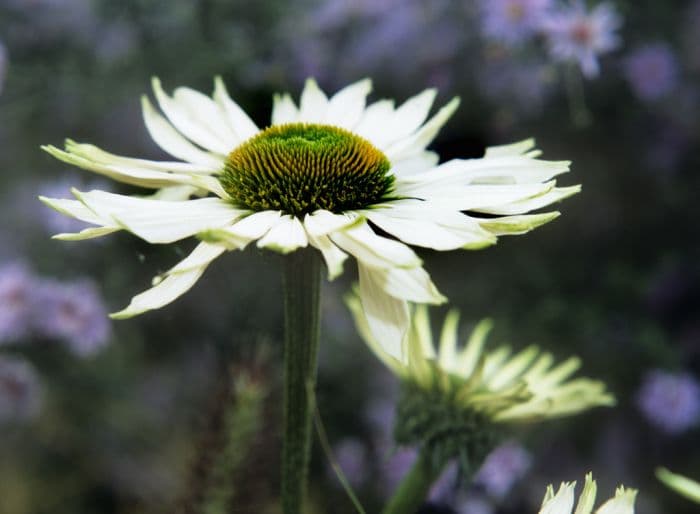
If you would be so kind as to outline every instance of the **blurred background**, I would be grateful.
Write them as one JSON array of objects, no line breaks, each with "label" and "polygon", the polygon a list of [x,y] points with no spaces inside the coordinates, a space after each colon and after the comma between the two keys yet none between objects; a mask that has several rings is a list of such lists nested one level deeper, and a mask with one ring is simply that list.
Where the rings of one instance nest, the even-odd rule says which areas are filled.
[{"label": "blurred background", "polygon": [[[558,206],[562,218],[526,236],[508,239],[482,252],[420,253],[436,283],[462,313],[464,333],[480,318],[495,319],[491,341],[520,347],[535,342],[560,357],[580,355],[583,374],[606,381],[620,405],[517,432],[491,455],[469,486],[460,488],[460,477],[450,469],[433,491],[423,513],[490,514],[537,512],[546,484],[579,479],[590,469],[599,480],[599,495],[608,498],[619,483],[639,488],[638,513],[696,513],[697,507],[667,491],[652,475],[658,464],[700,479],[700,280],[699,213],[700,1],[574,3],[563,0],[233,0],[0,0],[0,512],[4,514],[122,514],[198,512],[206,497],[210,512],[268,513],[278,486],[280,341],[282,334],[280,258],[254,249],[218,259],[192,291],[168,307],[128,321],[112,322],[106,317],[187,253],[189,245],[152,246],[124,234],[78,243],[53,241],[50,235],[75,229],[74,223],[37,202],[37,194],[68,198],[70,186],[137,192],[53,160],[38,147],[72,138],[125,156],[163,158],[142,125],[139,96],[149,92],[150,77],[159,75],[168,91],[183,84],[210,93],[213,75],[222,74],[234,99],[262,126],[268,125],[273,92],[291,91],[297,99],[305,78],[313,75],[328,93],[364,76],[374,79],[374,97],[403,100],[427,87],[439,88],[439,103],[459,94],[463,104],[432,146],[444,159],[481,156],[485,147],[535,136],[547,159],[572,159],[573,166],[562,185],[583,184],[583,192]],[[318,403],[336,458],[369,512],[376,512],[414,457],[412,448],[394,448],[390,438],[396,383],[363,345],[341,300],[355,274],[352,264],[340,279],[325,286]],[[354,512],[317,443],[311,495],[316,513]],[[230,464],[222,478],[207,471],[221,458]],[[226,401],[237,405],[233,419],[220,411]]]}]

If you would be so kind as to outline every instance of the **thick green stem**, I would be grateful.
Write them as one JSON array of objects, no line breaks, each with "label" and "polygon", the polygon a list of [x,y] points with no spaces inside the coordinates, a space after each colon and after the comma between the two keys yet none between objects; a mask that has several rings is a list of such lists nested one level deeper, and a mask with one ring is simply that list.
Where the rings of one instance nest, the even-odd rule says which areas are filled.
[{"label": "thick green stem", "polygon": [[431,464],[425,455],[421,453],[411,469],[404,477],[383,511],[383,514],[415,514],[424,502],[433,483],[439,475],[442,469],[436,469]]},{"label": "thick green stem", "polygon": [[315,385],[317,352],[319,341],[320,293],[321,266],[319,253],[314,250],[309,249],[296,251],[285,258],[284,276],[285,314],[285,346],[284,350],[285,368],[284,399],[284,436],[282,454],[282,505],[284,514],[301,514],[305,496],[311,447],[312,405],[308,392]]}]

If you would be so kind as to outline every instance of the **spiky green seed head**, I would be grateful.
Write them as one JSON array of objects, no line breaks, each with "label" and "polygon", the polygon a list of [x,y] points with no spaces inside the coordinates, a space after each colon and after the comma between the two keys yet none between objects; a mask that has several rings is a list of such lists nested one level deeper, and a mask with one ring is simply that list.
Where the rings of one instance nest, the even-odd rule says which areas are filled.
[{"label": "spiky green seed head", "polygon": [[219,181],[236,205],[256,211],[279,210],[292,215],[299,216],[322,209],[337,213],[367,207],[388,197],[393,188],[394,176],[389,174],[390,163],[386,156],[368,141],[342,128],[318,124],[293,123],[269,127],[235,149],[228,155]]}]

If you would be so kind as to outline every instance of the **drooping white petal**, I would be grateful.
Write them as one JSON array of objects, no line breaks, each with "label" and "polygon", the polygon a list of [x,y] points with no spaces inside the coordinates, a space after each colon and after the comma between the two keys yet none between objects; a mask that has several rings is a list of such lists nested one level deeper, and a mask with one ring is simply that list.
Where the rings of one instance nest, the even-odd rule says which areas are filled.
[{"label": "drooping white petal", "polygon": [[206,266],[221,255],[226,250],[220,246],[203,242],[198,244],[190,254],[167,272],[167,275],[189,272],[189,271]]},{"label": "drooping white petal", "polygon": [[329,101],[326,122],[331,125],[340,127],[351,130],[357,125],[364,112],[367,96],[370,92],[372,88],[371,80],[365,79],[354,83],[342,89],[333,95]]},{"label": "drooping white petal", "polygon": [[[234,132],[239,144],[245,141],[259,132],[260,130],[252,120],[238,104],[232,100],[228,93],[221,77],[217,76],[215,80],[214,100],[216,101],[227,117],[228,125]],[[233,147],[228,150],[233,150]]]},{"label": "drooping white petal", "polygon": [[51,237],[54,239],[68,241],[74,241],[91,239],[104,236],[115,232],[122,229],[119,227],[106,227],[92,227],[84,229],[76,233],[60,233]]},{"label": "drooping white petal", "polygon": [[418,303],[441,304],[448,300],[437,290],[428,273],[421,267],[415,267],[413,268],[395,268],[379,269],[373,270],[376,283],[387,293],[396,298]]},{"label": "drooping white petal", "polygon": [[66,139],[65,144],[66,151],[80,156],[97,163],[116,165],[123,165],[132,169],[139,169],[159,171],[169,173],[192,174],[201,174],[208,175],[220,173],[222,169],[222,163],[218,161],[216,166],[209,166],[187,162],[171,161],[157,161],[120,156],[106,151],[94,145],[81,143],[76,142],[70,139]]},{"label": "drooping white petal", "polygon": [[534,158],[539,156],[541,152],[535,148],[535,141],[532,137],[518,142],[509,144],[492,146],[487,148],[485,152],[485,157],[491,158],[523,155]]},{"label": "drooping white petal", "polygon": [[549,181],[556,176],[569,171],[570,161],[543,161],[520,156],[509,157],[474,159],[453,159],[432,169],[427,169],[422,173],[417,173],[411,176],[406,176],[403,180],[408,183],[420,182],[429,183],[434,186],[441,185],[445,187],[460,186],[467,184],[494,184],[499,185],[536,183]]},{"label": "drooping white petal", "polygon": [[415,132],[409,136],[394,143],[384,151],[385,155],[390,159],[402,159],[416,154],[423,151],[432,141],[440,130],[457,108],[460,102],[458,98],[455,98],[437,112],[428,122]]},{"label": "drooping white petal", "polygon": [[344,261],[348,258],[347,254],[341,250],[331,241],[329,237],[324,235],[319,236],[315,236],[307,232],[309,243],[321,252],[325,261],[328,273],[328,279],[330,282],[342,274]]},{"label": "drooping white petal", "polygon": [[280,211],[260,211],[252,214],[244,218],[225,230],[238,237],[253,240],[257,239],[263,236],[275,225],[282,215]]},{"label": "drooping white petal", "polygon": [[499,205],[495,202],[488,206],[482,206],[471,209],[478,212],[494,214],[502,214],[515,215],[524,213],[541,208],[562,200],[575,194],[581,191],[581,187],[577,185],[567,187],[557,188],[553,188],[546,192],[541,194],[536,194],[529,198],[525,198]]},{"label": "drooping white petal", "polygon": [[275,93],[273,100],[273,107],[271,119],[273,125],[277,125],[296,122],[299,116],[299,112],[293,100],[289,94],[286,93],[282,95]]},{"label": "drooping white petal", "polygon": [[439,160],[439,157],[437,153],[429,151],[425,151],[401,160],[394,160],[391,164],[391,173],[395,175],[397,178],[406,179],[413,175],[422,173],[431,170],[436,167]]},{"label": "drooping white petal", "polygon": [[358,262],[359,284],[359,293],[362,306],[368,325],[375,339],[385,353],[403,363],[407,362],[403,344],[404,338],[410,323],[407,301],[399,300],[387,294],[382,290],[376,270],[367,267]]},{"label": "drooping white petal", "polygon": [[[552,201],[535,202],[535,199],[546,195],[554,189],[554,181],[547,183],[508,185],[470,185],[446,187],[442,185],[420,184],[414,184],[409,187],[403,184],[396,183],[396,191],[398,195],[428,200],[435,203],[445,209],[450,209],[460,211],[468,211],[487,212],[495,214],[518,214],[528,211],[522,209],[520,201],[525,208],[529,205],[548,205]],[[557,195],[545,197],[554,199]],[[570,195],[576,191],[566,191]]]},{"label": "drooping white petal", "polygon": [[458,372],[457,361],[457,341],[459,318],[459,313],[456,309],[451,309],[445,318],[441,334],[439,345],[439,356],[438,358],[440,367],[451,373],[455,374]]},{"label": "drooping white petal", "polygon": [[315,80],[310,78],[306,82],[304,89],[301,94],[299,116],[298,121],[310,123],[325,123],[327,118],[329,103],[327,96],[319,87]]},{"label": "drooping white petal", "polygon": [[213,177],[175,173],[171,173],[122,164],[103,164],[77,154],[64,151],[49,145],[41,148],[56,158],[63,161],[124,183],[149,188],[159,188],[185,184],[203,184],[208,179]]},{"label": "drooping white petal", "polygon": [[212,167],[221,167],[222,163],[222,158],[198,148],[179,133],[164,117],[158,114],[148,98],[144,95],[142,98],[142,107],[144,122],[149,133],[158,146],[171,155],[178,158],[189,162]]},{"label": "drooping white petal", "polygon": [[308,240],[303,226],[301,222],[297,217],[289,215],[282,215],[262,238],[258,240],[257,245],[260,248],[267,248],[285,254],[289,253],[297,249],[308,245]]},{"label": "drooping white petal", "polygon": [[553,497],[548,499],[546,498],[538,514],[571,514],[574,503],[574,496],[575,482],[569,483],[562,483],[558,491]]},{"label": "drooping white petal", "polygon": [[[113,319],[124,319],[140,314],[149,310],[156,309],[168,304],[189,290],[201,276],[210,262],[226,250],[222,247],[215,247],[208,254],[210,261],[200,261],[199,267],[190,267],[185,271],[173,273],[167,273],[164,279],[155,281],[155,286],[132,298],[130,304],[123,310],[110,315]],[[201,243],[194,251],[203,251],[199,248],[211,246],[207,243]]]},{"label": "drooping white petal", "polygon": [[[39,200],[51,208],[65,215],[91,224],[100,225],[110,224],[109,221],[99,216],[85,205],[81,202],[77,200],[49,198],[44,196],[39,196]],[[115,228],[117,228],[115,223]]]},{"label": "drooping white petal", "polygon": [[417,255],[406,245],[375,234],[364,220],[343,230],[330,234],[331,239],[343,250],[353,255],[360,262],[367,267],[378,268],[411,267],[419,266],[421,262]]},{"label": "drooping white petal", "polygon": [[526,215],[509,216],[493,218],[474,218],[480,225],[483,228],[495,235],[516,235],[526,233],[559,217],[560,213],[556,211],[546,213]]},{"label": "drooping white petal", "polygon": [[409,244],[439,250],[452,250],[464,247],[467,244],[479,241],[490,241],[493,236],[479,228],[478,223],[473,231],[467,238],[459,236],[434,222],[418,219],[407,219],[391,216],[391,210],[384,211],[376,210],[363,212],[366,217],[382,229],[402,241]]},{"label": "drooping white petal", "polygon": [[[186,137],[203,148],[222,155],[226,155],[231,149],[230,144],[207,125],[204,124],[200,121],[198,112],[191,109],[190,105],[184,104],[168,96],[162,88],[159,78],[152,78],[152,86],[157,100],[160,107],[168,119],[177,130]],[[217,118],[220,116],[217,111]]]},{"label": "drooping white petal", "polygon": [[319,236],[327,235],[333,232],[341,230],[357,222],[359,218],[356,214],[352,213],[335,214],[326,210],[318,210],[310,214],[306,214],[304,220],[304,225],[307,231],[310,235]]},{"label": "drooping white petal", "polygon": [[227,202],[214,198],[207,198],[185,201],[165,201],[119,195],[102,191],[81,192],[75,191],[76,197],[102,219],[113,220],[120,226],[151,243],[170,243],[191,236],[206,229],[226,226],[249,211],[236,209]]}]

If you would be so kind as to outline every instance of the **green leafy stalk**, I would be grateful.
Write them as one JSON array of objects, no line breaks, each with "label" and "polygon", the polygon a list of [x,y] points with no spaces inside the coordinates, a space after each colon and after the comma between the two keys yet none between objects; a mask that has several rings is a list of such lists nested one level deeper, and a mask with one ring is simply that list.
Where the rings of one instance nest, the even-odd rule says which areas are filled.
[{"label": "green leafy stalk", "polygon": [[282,506],[284,514],[300,514],[305,498],[311,449],[312,403],[308,388],[313,389],[316,377],[316,364],[319,339],[320,293],[321,266],[319,253],[314,250],[297,250],[285,258],[284,276],[285,314],[285,343],[284,352],[285,366],[284,389],[284,435],[282,453]]},{"label": "green leafy stalk", "polygon": [[418,510],[425,500],[432,484],[437,478],[442,470],[442,468],[434,466],[428,456],[422,452],[419,456],[411,469],[404,477],[390,500],[384,509],[382,514],[412,514],[418,511]]}]

